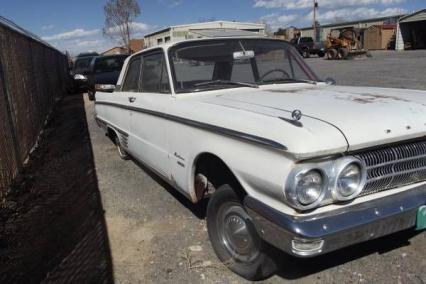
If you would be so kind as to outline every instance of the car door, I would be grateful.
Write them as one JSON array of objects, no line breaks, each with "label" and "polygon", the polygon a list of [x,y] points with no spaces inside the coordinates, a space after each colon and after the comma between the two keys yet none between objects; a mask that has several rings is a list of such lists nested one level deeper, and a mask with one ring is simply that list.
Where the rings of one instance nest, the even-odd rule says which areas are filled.
[{"label": "car door", "polygon": [[169,122],[166,118],[167,107],[172,100],[163,49],[159,49],[143,54],[142,58],[140,82],[140,91],[129,97],[130,115],[130,145],[132,154],[138,159],[145,163],[157,172],[165,177],[170,177],[170,168],[168,150],[167,130]]},{"label": "car door", "polygon": [[139,91],[139,83],[141,63],[142,61],[141,56],[135,56],[129,61],[122,86],[119,91],[116,91],[112,93],[104,93],[100,96],[97,97],[96,103],[98,116],[115,129],[121,144],[126,150],[130,152],[129,141],[130,125],[130,121],[129,98]]}]

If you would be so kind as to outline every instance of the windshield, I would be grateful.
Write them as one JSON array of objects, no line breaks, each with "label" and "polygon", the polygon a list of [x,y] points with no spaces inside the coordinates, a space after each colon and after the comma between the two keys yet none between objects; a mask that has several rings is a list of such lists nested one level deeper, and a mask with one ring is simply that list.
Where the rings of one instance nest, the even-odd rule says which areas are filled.
[{"label": "windshield", "polygon": [[96,59],[94,69],[95,73],[104,73],[117,71],[121,71],[121,69],[126,58],[126,56],[117,56],[115,57],[101,57]]},{"label": "windshield", "polygon": [[258,85],[310,81],[318,81],[318,77],[304,62],[296,50],[288,43],[283,41],[263,39],[220,39],[203,41],[185,42],[172,47],[169,53],[176,94],[177,93],[192,92],[228,88],[242,87],[252,84]]},{"label": "windshield", "polygon": [[91,60],[92,62],[93,57],[81,57],[83,58],[79,58],[75,61],[74,68],[74,73],[77,74],[82,73],[88,71],[88,70],[90,66]]}]

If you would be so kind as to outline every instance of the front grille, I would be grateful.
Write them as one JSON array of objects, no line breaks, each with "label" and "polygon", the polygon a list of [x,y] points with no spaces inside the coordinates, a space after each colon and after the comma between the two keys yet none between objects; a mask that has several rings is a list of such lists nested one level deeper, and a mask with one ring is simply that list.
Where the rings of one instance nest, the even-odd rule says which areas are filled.
[{"label": "front grille", "polygon": [[364,152],[356,154],[355,156],[364,161],[367,167],[367,182],[360,196],[374,193],[426,180],[426,141],[420,141],[416,142],[411,142]]}]

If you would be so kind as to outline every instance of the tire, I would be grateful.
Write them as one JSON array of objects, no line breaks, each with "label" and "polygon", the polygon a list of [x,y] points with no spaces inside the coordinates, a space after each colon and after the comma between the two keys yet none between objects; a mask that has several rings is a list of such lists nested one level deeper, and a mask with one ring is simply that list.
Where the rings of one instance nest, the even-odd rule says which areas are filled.
[{"label": "tire", "polygon": [[[262,240],[256,231],[249,216],[242,205],[241,199],[230,185],[225,184],[212,194],[207,207],[207,226],[209,238],[213,248],[218,258],[232,271],[246,279],[254,281],[268,278],[274,274],[277,268],[275,261],[270,257],[268,253],[271,247]],[[238,230],[238,234],[234,233]]]},{"label": "tire", "polygon": [[116,136],[114,140],[115,142],[116,148],[117,146],[117,150],[119,157],[123,160],[128,160],[130,158],[128,154],[124,148],[121,144],[119,138]]},{"label": "tire", "polygon": [[310,53],[308,49],[306,49],[302,51],[302,54],[303,58],[309,58],[310,57]]},{"label": "tire", "polygon": [[346,59],[348,57],[349,51],[347,48],[340,48],[338,51],[337,58],[340,59]]},{"label": "tire", "polygon": [[325,55],[325,53],[321,51],[319,52],[318,53],[318,57],[323,58]]},{"label": "tire", "polygon": [[332,60],[336,59],[337,55],[337,50],[335,49],[328,49],[326,55],[328,60]]}]

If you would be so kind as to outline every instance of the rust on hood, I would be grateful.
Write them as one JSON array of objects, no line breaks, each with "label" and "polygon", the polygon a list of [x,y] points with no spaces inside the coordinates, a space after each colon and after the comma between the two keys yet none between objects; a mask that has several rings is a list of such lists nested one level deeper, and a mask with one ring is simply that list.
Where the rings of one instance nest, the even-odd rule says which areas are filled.
[{"label": "rust on hood", "polygon": [[406,102],[411,102],[410,100],[398,97],[379,94],[363,93],[356,93],[355,95],[341,96],[338,95],[334,98],[341,100],[346,100],[351,101],[362,104],[366,104],[380,102],[386,102],[386,100],[390,100]]}]

